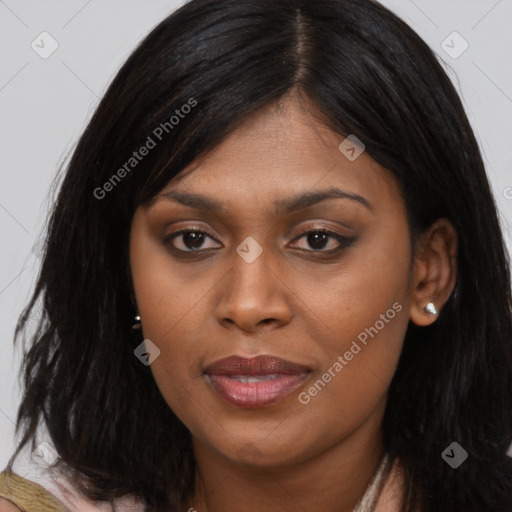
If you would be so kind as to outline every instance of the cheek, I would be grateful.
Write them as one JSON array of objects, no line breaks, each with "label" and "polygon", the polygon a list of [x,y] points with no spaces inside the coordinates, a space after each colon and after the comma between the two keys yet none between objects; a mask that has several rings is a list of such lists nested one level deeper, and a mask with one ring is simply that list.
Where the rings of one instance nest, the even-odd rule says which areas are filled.
[{"label": "cheek", "polygon": [[323,275],[320,280],[306,273],[300,276],[295,276],[295,291],[307,306],[303,310],[308,319],[306,328],[313,338],[318,340],[330,357],[349,350],[352,341],[358,339],[363,343],[374,336],[385,340],[386,347],[398,356],[401,349],[401,342],[408,323],[406,312],[408,308],[411,256],[406,224],[394,224],[392,229],[385,229],[381,226],[374,228],[373,233],[366,236],[355,250],[349,253],[342,263]]},{"label": "cheek", "polygon": [[173,262],[165,245],[154,237],[149,235],[142,227],[134,225],[130,249],[130,262],[136,298],[144,336],[150,339],[159,346],[173,339],[179,340],[181,335],[180,331],[185,324],[189,336],[193,336],[189,326],[201,325],[201,312],[204,316],[203,302],[210,292],[219,278],[218,274],[197,269],[193,272],[190,265]]},{"label": "cheek", "polygon": [[391,303],[386,296],[381,302],[372,297],[371,303],[367,300],[360,303],[365,305],[363,310],[358,310],[357,305],[348,311],[342,312],[337,322],[331,326],[332,333],[326,336],[315,338],[319,341],[317,353],[321,355],[321,366],[298,396],[300,408],[294,416],[306,418],[302,423],[316,425],[326,446],[338,439],[341,433],[353,432],[372,413],[381,407],[383,411],[387,390],[395,372],[402,348],[404,338],[408,323],[408,317],[406,307],[397,301]]},{"label": "cheek", "polygon": [[171,268],[168,253],[164,245],[160,243],[146,231],[140,216],[135,215],[133,223],[130,244],[130,263],[135,294],[142,327],[141,336],[152,341],[160,349],[160,354],[151,365],[151,370],[160,391],[172,409],[180,396],[186,395],[184,387],[187,380],[184,369],[189,368],[194,358],[194,341],[201,338],[193,332],[200,324],[195,307],[208,291],[206,284],[186,277],[185,272],[175,265]]},{"label": "cheek", "polygon": [[181,419],[186,421],[187,411],[191,410],[191,396],[197,407],[201,399],[195,389],[202,376],[199,358],[201,347],[201,340],[204,340],[204,332],[200,332],[204,321],[204,312],[198,306],[194,296],[190,298],[181,296],[181,300],[173,301],[165,299],[151,307],[147,305],[142,311],[145,315],[143,329],[144,338],[150,338],[160,349],[160,355],[151,365],[151,371],[158,387],[167,404]]},{"label": "cheek", "polygon": [[198,283],[192,283],[168,272],[163,267],[160,272],[158,265],[148,265],[147,280],[138,287],[138,297],[143,336],[157,345],[160,350],[160,356],[151,364],[151,370],[161,392],[168,403],[173,409],[185,398],[192,379],[202,374],[198,357],[201,353],[201,343],[205,338],[204,328],[209,288]]},{"label": "cheek", "polygon": [[314,311],[315,321],[308,322],[307,330],[311,338],[316,342],[322,361],[321,369],[317,372],[313,384],[305,390],[302,403],[308,402],[321,409],[336,408],[347,421],[357,421],[383,397],[395,372],[408,324],[408,287],[410,264],[410,246],[406,236],[407,226],[402,231],[398,225],[395,231],[381,229],[382,236],[372,238],[372,247],[361,247],[341,272],[334,272],[323,289],[311,287],[312,293],[309,298],[310,309]]}]

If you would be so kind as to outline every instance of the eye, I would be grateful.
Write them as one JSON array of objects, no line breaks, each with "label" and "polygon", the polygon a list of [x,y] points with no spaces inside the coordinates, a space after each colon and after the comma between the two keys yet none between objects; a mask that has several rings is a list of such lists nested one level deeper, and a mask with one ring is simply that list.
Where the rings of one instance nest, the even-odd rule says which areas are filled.
[{"label": "eye", "polygon": [[[293,243],[305,238],[307,243],[312,249],[305,249],[297,246],[293,247],[310,252],[335,253],[351,245],[356,239],[352,237],[347,237],[338,233],[325,229],[314,229],[305,232],[295,239]],[[216,240],[204,230],[199,228],[189,228],[183,229],[165,237],[164,242],[166,245],[170,245],[179,252],[186,253],[206,251],[210,249],[222,247],[220,244],[205,246],[206,239]],[[335,247],[325,250],[324,249],[329,246],[329,241]]]},{"label": "eye", "polygon": [[202,249],[200,250],[210,249],[216,247],[220,247],[219,245],[212,247],[204,247],[205,240],[208,239],[215,240],[207,232],[201,229],[183,229],[165,237],[164,242],[166,244],[171,244],[176,249],[183,252],[192,252]]},{"label": "eye", "polygon": [[[314,229],[303,233],[303,234],[296,238],[295,241],[305,238],[308,245],[312,248],[312,252],[319,252],[330,253],[337,252],[351,245],[356,239],[352,237],[347,237],[338,233],[325,229]],[[334,246],[327,250],[322,250],[329,245],[329,241],[334,241]],[[308,251],[309,249],[298,248]]]}]

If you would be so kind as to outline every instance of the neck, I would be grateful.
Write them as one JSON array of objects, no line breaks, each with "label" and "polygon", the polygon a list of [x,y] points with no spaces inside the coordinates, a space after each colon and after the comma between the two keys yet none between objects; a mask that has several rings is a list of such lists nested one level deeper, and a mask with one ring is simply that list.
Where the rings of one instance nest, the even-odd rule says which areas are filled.
[{"label": "neck", "polygon": [[265,465],[263,460],[251,465],[229,459],[194,437],[194,449],[197,465],[196,491],[185,510],[196,510],[200,512],[224,512],[228,509],[239,509],[249,512],[283,512],[301,510],[314,510],[318,512],[351,512],[365,491],[377,469],[383,453],[381,433],[381,424],[384,408],[384,403],[380,410],[370,416],[347,437],[332,444],[316,455],[287,464]]}]

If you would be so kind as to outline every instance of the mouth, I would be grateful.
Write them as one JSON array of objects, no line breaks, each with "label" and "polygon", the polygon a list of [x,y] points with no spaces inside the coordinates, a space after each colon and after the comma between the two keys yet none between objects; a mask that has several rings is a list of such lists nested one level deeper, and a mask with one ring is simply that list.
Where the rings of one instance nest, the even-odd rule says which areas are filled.
[{"label": "mouth", "polygon": [[244,408],[260,408],[274,403],[288,396],[304,382],[312,371],[308,367],[276,357],[265,355],[252,358],[245,358],[237,356],[232,356],[218,361],[209,366],[204,373],[207,381],[215,392],[233,405]]}]

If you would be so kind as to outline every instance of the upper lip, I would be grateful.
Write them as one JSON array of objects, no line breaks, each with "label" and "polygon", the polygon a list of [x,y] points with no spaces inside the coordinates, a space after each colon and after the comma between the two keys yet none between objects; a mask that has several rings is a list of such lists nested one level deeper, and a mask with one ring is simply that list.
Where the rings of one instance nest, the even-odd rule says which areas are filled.
[{"label": "upper lip", "polygon": [[231,356],[217,361],[213,363],[206,368],[205,373],[217,375],[243,375],[252,376],[276,374],[300,374],[310,372],[309,368],[305,366],[285,360],[281,358],[269,355],[261,355],[255,357],[247,358],[239,356]]}]

